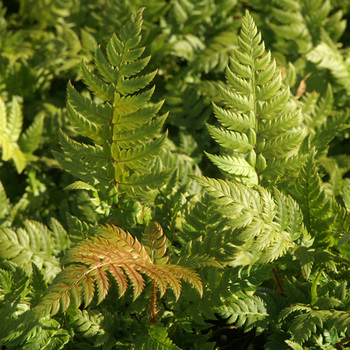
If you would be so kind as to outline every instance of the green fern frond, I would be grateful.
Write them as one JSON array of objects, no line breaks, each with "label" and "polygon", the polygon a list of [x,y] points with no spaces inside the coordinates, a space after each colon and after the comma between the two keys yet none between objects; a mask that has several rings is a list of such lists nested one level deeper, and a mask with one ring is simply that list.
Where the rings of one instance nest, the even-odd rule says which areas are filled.
[{"label": "green fern frond", "polygon": [[303,313],[295,317],[291,323],[288,330],[292,334],[292,339],[296,341],[297,343],[302,344],[310,338],[313,333],[316,333],[317,329],[323,329],[323,324],[329,313],[329,312],[321,310],[310,310],[309,312]]},{"label": "green fern frond", "polygon": [[35,349],[43,349],[47,348],[60,350],[64,348],[67,343],[71,340],[69,331],[62,328],[60,323],[56,320],[48,318],[44,318],[39,321],[39,325],[36,326],[31,332],[30,337],[27,341],[23,346],[22,349],[26,350]]},{"label": "green fern frond", "polygon": [[258,178],[254,167],[251,166],[244,158],[229,156],[222,156],[212,155],[205,152],[209,159],[219,168],[230,174],[234,175],[238,177],[242,177],[246,178],[246,183],[253,185],[258,185]]},{"label": "green fern frond", "polygon": [[[208,125],[209,132],[216,141],[229,152],[233,152],[233,156],[208,156],[212,161],[223,170],[231,174],[232,178],[251,186],[258,184],[263,180],[271,180],[272,176],[282,175],[289,169],[295,169],[300,165],[298,152],[303,136],[301,125],[302,119],[299,111],[287,103],[290,95],[288,89],[283,89],[281,74],[277,70],[275,62],[271,60],[271,54],[265,51],[265,46],[251,16],[247,12],[243,20],[241,32],[238,39],[238,49],[234,51],[234,55],[230,60],[226,75],[228,88],[221,88],[221,96],[227,107],[223,108],[213,105],[214,112],[221,126],[217,127]],[[278,160],[282,163],[280,167],[270,166]]]},{"label": "green fern frond", "polygon": [[331,46],[325,42],[322,42],[311,51],[306,56],[308,60],[314,63],[319,67],[323,69],[328,69],[334,77],[337,82],[349,93],[350,91],[350,86],[349,82],[350,76],[350,69],[348,65],[345,61],[340,51],[335,46]]},{"label": "green fern frond", "polygon": [[290,247],[294,246],[294,241],[300,236],[301,220],[298,205],[290,198],[277,191],[276,191],[273,197],[266,189],[259,187],[252,189],[242,184],[221,180],[217,180],[204,177],[196,177],[196,179],[214,200],[216,205],[216,210],[226,216],[230,224],[237,229],[240,228],[238,232],[237,237],[243,244],[235,246],[238,250],[235,260],[243,265],[250,264],[255,261],[265,262],[274,260],[287,252]]},{"label": "green fern frond", "polygon": [[343,131],[348,128],[348,120],[349,116],[347,111],[340,112],[335,110],[333,106],[334,100],[332,89],[330,85],[328,85],[325,95],[320,98],[319,93],[306,93],[301,100],[300,103],[305,126],[308,136],[304,140],[301,148],[303,153],[309,153],[314,146],[317,151],[317,158],[327,155],[331,141]]},{"label": "green fern frond", "polygon": [[77,308],[83,303],[86,308],[93,300],[96,288],[98,292],[97,303],[102,302],[108,293],[110,284],[107,272],[114,278],[118,286],[120,297],[124,295],[128,287],[129,281],[132,286],[134,298],[138,297],[146,286],[142,274],[147,275],[157,286],[162,296],[169,286],[178,300],[181,290],[181,279],[191,284],[201,295],[202,287],[199,276],[196,272],[186,267],[167,263],[167,257],[162,258],[164,250],[162,234],[160,227],[156,225],[154,229],[150,228],[148,242],[153,242],[157,245],[161,242],[156,248],[148,247],[153,255],[149,255],[144,245],[128,233],[114,226],[97,227],[98,237],[92,237],[78,244],[67,252],[63,262],[69,267],[59,273],[48,289],[42,300],[36,308],[36,313],[41,316],[49,314],[54,315],[60,310],[66,311],[71,303]]},{"label": "green fern frond", "polygon": [[5,190],[0,180],[0,226],[2,226],[6,223],[6,219],[9,213],[11,208],[9,199],[8,198]]},{"label": "green fern frond", "polygon": [[330,327],[329,326],[330,330],[333,326],[338,332],[343,332],[345,333],[349,331],[350,323],[350,312],[348,311],[344,311],[332,310],[332,311],[328,318],[327,323],[328,323]]},{"label": "green fern frond", "polygon": [[1,258],[16,263],[30,273],[32,269],[31,262],[34,261],[38,266],[43,269],[46,278],[50,279],[60,271],[60,267],[59,261],[56,257],[60,252],[60,248],[65,249],[68,245],[68,239],[67,234],[59,224],[53,220],[55,234],[45,226],[38,222],[28,220],[24,222],[24,227],[16,230],[9,228],[0,228],[0,254]]},{"label": "green fern frond", "polygon": [[33,159],[33,152],[39,147],[43,126],[43,117],[39,117],[35,118],[32,124],[26,129],[25,133],[22,133],[23,121],[23,117],[20,104],[17,98],[13,97],[10,105],[6,106],[3,100],[0,97],[0,146],[2,150],[2,160],[4,161],[13,160],[15,164],[18,174],[22,172],[29,161]]},{"label": "green fern frond", "polygon": [[334,215],[332,215],[332,203],[330,199],[322,188],[322,182],[317,170],[315,159],[315,152],[312,150],[304,166],[301,168],[299,176],[296,183],[296,189],[300,197],[296,198],[303,212],[304,223],[308,231],[315,237],[317,241],[322,241],[321,232],[327,231],[334,220]]},{"label": "green fern frond", "polygon": [[223,262],[229,261],[233,258],[231,256],[232,230],[228,229],[225,223],[224,216],[215,210],[215,205],[212,200],[208,195],[205,195],[186,214],[183,224],[184,240],[188,242],[184,249],[184,256],[179,259],[186,261],[185,265],[191,262],[191,256],[195,256],[205,254],[208,256],[213,257],[218,261]]},{"label": "green fern frond", "polygon": [[31,290],[30,295],[31,303],[32,305],[36,305],[38,304],[47,288],[47,284],[44,276],[37,265],[34,263],[32,263],[32,269],[33,271],[31,281]]},{"label": "green fern frond", "polygon": [[275,22],[270,24],[272,29],[280,39],[276,45],[281,52],[290,53],[292,48],[297,49],[297,52],[307,52],[311,47],[312,37],[301,12],[301,6],[298,1],[282,1],[272,8],[272,11]]},{"label": "green fern frond", "polygon": [[318,131],[320,127],[326,123],[328,118],[334,114],[333,108],[334,98],[332,89],[331,85],[328,85],[326,93],[324,97],[320,98],[319,94],[315,92],[309,93],[304,94],[301,100],[302,110],[304,121],[308,128],[309,132],[313,132]]},{"label": "green fern frond", "polygon": [[238,327],[244,327],[245,330],[248,331],[255,327],[259,327],[263,328],[266,323],[269,316],[264,301],[256,295],[237,299],[231,298],[226,301],[224,305],[217,308],[217,311],[220,316],[228,319],[227,323],[231,324],[234,323]]},{"label": "green fern frond", "polygon": [[114,345],[116,342],[115,336],[113,335],[112,330],[107,327],[113,320],[113,315],[108,312],[107,310],[103,310],[103,313],[97,310],[78,310],[71,310],[68,315],[68,321],[70,326],[74,329],[75,333],[80,335],[92,342],[93,342],[95,347],[100,346],[107,349]]},{"label": "green fern frond", "polygon": [[277,39],[274,42],[274,47],[279,51],[290,57],[295,58],[297,54],[307,53],[315,46],[326,36],[337,41],[344,31],[346,27],[346,23],[342,18],[342,11],[335,11],[334,4],[330,1],[313,0],[306,2],[301,2],[297,0],[283,0],[274,3],[271,9],[273,19],[269,24]]},{"label": "green fern frond", "polygon": [[223,30],[216,33],[214,35],[210,33],[210,29],[215,29],[213,28],[208,28],[208,32],[212,35],[204,37],[206,38],[205,47],[193,58],[195,58],[192,62],[193,69],[196,71],[200,70],[206,73],[213,71],[223,71],[227,65],[229,58],[229,56],[235,48],[234,41],[236,39],[236,35],[233,31]]},{"label": "green fern frond", "polygon": [[29,278],[25,271],[19,266],[12,262],[2,262],[0,270],[0,284],[1,298],[2,302],[11,302],[17,299],[21,300],[29,291],[28,282],[29,282]]},{"label": "green fern frond", "polygon": [[61,131],[60,142],[63,153],[55,153],[56,158],[66,171],[70,172],[80,180],[97,189],[100,197],[109,200],[109,191],[113,185],[119,191],[125,191],[130,194],[142,193],[143,188],[157,188],[168,177],[168,172],[162,169],[151,174],[149,173],[153,160],[157,158],[168,134],[159,135],[167,115],[156,116],[162,106],[163,102],[154,104],[150,102],[155,87],[145,90],[156,75],[157,71],[140,75],[149,63],[150,57],[142,57],[145,48],[140,46],[143,8],[131,17],[121,29],[119,35],[114,34],[108,42],[106,49],[106,56],[100,46],[96,49],[93,67],[89,67],[84,61],[81,65],[81,75],[88,88],[96,98],[92,99],[81,94],[69,83],[67,89],[67,110],[70,121],[77,134],[89,138],[92,142],[76,142]]},{"label": "green fern frond", "polygon": [[182,350],[176,346],[170,338],[169,339],[168,333],[166,328],[158,324],[153,324],[148,327],[146,335],[145,333],[137,337],[136,341],[136,345],[137,349],[147,350],[151,350],[155,349],[160,350]]}]

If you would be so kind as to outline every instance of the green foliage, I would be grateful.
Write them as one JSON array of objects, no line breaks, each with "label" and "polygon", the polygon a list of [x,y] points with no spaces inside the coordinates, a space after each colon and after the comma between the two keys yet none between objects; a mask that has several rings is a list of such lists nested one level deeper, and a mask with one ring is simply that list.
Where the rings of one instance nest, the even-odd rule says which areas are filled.
[{"label": "green foliage", "polygon": [[[95,145],[75,141],[62,132],[60,134],[60,143],[64,153],[56,153],[56,158],[65,169],[81,180],[70,187],[76,189],[97,190],[102,199],[110,198],[113,191],[139,194],[157,186],[166,178],[166,172],[161,170],[161,166],[152,162],[159,153],[167,135],[157,136],[167,116],[155,117],[163,103],[149,103],[153,93],[153,88],[137,93],[145,88],[153,79],[157,72],[152,72],[142,75],[137,74],[146,67],[149,61],[149,56],[141,58],[145,48],[139,46],[142,20],[141,19],[142,11],[139,11],[121,30],[119,39],[115,34],[109,41],[106,49],[108,61],[99,47],[95,53],[95,64],[100,77],[91,72],[86,63],[82,62],[81,71],[84,82],[88,87],[101,101],[97,103],[79,93],[69,83],[67,91],[68,95],[67,107],[68,115],[76,133],[92,140]],[[150,174],[149,167],[155,169]]]},{"label": "green foliage", "polygon": [[303,159],[296,155],[303,135],[301,131],[301,115],[297,108],[287,104],[289,97],[288,90],[282,87],[281,73],[276,72],[276,63],[272,61],[270,52],[265,52],[263,43],[251,16],[247,15],[244,19],[242,25],[242,30],[238,39],[239,49],[235,51],[226,73],[228,88],[221,88],[222,98],[227,107],[222,108],[214,104],[214,112],[222,127],[208,125],[208,129],[213,138],[223,147],[229,150],[224,156],[208,155],[209,159],[222,170],[232,175],[235,180],[250,185],[256,185],[265,179],[273,179],[277,176],[296,169]]},{"label": "green foliage", "polygon": [[107,1],[103,0],[16,0],[0,3],[0,315],[0,348],[6,349],[185,349],[200,350],[239,349],[344,349],[349,347],[350,190],[349,126],[349,35],[346,27],[350,9],[346,1],[296,0],[271,1],[255,0],[149,0],[146,9],[142,0]]},{"label": "green foliage", "polygon": [[22,227],[15,230],[5,227],[0,230],[0,244],[1,258],[11,261],[29,272],[32,268],[32,262],[43,271],[47,279],[52,279],[60,270],[60,264],[57,258],[60,253],[66,249],[69,243],[68,237],[66,232],[56,219],[52,218],[50,226],[51,230],[39,222],[31,221],[25,221]]},{"label": "green foliage", "polygon": [[0,132],[0,145],[2,152],[2,160],[5,161],[12,160],[15,164],[18,174],[24,170],[26,163],[33,159],[33,153],[39,146],[41,140],[41,136],[43,128],[43,118],[41,117],[36,118],[33,122],[27,129],[25,133],[22,133],[23,119],[21,108],[17,98],[13,97],[10,105],[8,108],[0,97],[0,123],[1,127]]}]

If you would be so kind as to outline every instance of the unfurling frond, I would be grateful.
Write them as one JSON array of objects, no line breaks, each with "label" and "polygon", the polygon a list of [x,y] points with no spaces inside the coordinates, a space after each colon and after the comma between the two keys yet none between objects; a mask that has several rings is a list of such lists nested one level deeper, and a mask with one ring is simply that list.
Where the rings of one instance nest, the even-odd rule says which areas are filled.
[{"label": "unfurling frond", "polygon": [[281,73],[277,70],[275,61],[271,60],[271,52],[266,52],[264,44],[252,18],[248,12],[243,20],[241,32],[238,41],[238,48],[231,59],[226,74],[228,88],[221,88],[221,96],[227,107],[223,108],[214,104],[214,112],[221,126],[217,127],[209,125],[208,129],[213,138],[223,147],[228,150],[229,155],[219,156],[208,155],[211,161],[222,170],[232,175],[235,180],[251,186],[257,185],[263,180],[274,180],[278,175],[297,168],[301,165],[302,160],[298,152],[303,135],[301,127],[301,112],[287,103],[289,99],[289,90],[282,87]]},{"label": "unfurling frond", "polygon": [[39,315],[56,314],[59,310],[66,311],[71,303],[77,309],[82,303],[86,307],[91,303],[97,290],[97,303],[102,302],[108,293],[110,285],[109,280],[112,276],[118,285],[120,297],[124,295],[130,282],[133,288],[133,297],[138,298],[145,286],[143,275],[148,276],[157,286],[162,297],[168,288],[171,288],[178,300],[181,292],[181,280],[188,282],[202,295],[202,286],[199,275],[193,270],[184,266],[167,263],[168,257],[162,258],[165,253],[165,237],[159,225],[154,224],[145,235],[145,241],[150,245],[146,247],[130,234],[112,225],[99,227],[96,229],[97,237],[90,238],[78,244],[67,252],[63,261],[67,265],[66,269],[59,273],[47,291],[36,310]]},{"label": "unfurling frond", "polygon": [[57,159],[65,169],[84,182],[96,189],[103,198],[108,200],[114,187],[119,190],[132,194],[159,187],[168,176],[168,172],[160,166],[154,166],[154,161],[158,156],[166,139],[166,133],[160,134],[167,115],[156,116],[164,102],[154,103],[150,102],[155,88],[147,88],[156,75],[156,71],[141,74],[146,67],[151,57],[143,57],[145,48],[140,46],[142,21],[142,8],[127,22],[118,35],[114,34],[110,39],[106,48],[106,56],[101,48],[96,48],[94,64],[95,71],[83,61],[81,65],[81,73],[84,83],[96,98],[92,99],[81,94],[69,83],[67,89],[67,110],[70,121],[75,130],[79,135],[89,138],[91,142],[77,142],[61,131],[60,142],[63,153],[54,153]]}]

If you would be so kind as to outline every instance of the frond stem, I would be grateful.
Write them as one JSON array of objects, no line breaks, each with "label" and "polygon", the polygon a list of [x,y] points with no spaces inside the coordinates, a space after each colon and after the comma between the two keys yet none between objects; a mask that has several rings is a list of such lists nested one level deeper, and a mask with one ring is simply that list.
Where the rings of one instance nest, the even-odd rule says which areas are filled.
[{"label": "frond stem", "polygon": [[151,288],[150,307],[149,313],[150,315],[150,324],[154,324],[154,323],[158,322],[158,314],[159,310],[157,308],[157,291],[158,289],[156,284],[153,280],[151,283]]}]

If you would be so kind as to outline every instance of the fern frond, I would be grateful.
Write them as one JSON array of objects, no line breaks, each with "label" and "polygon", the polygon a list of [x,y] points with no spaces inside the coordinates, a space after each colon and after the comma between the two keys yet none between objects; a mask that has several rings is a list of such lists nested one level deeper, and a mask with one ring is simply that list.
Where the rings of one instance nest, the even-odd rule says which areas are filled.
[{"label": "fern frond", "polygon": [[[120,297],[124,295],[130,282],[133,288],[134,299],[138,297],[146,286],[142,274],[147,275],[157,286],[162,296],[168,287],[172,289],[178,300],[181,290],[181,278],[190,284],[202,294],[202,286],[199,276],[196,272],[184,266],[168,264],[166,258],[162,258],[165,247],[161,245],[155,249],[149,247],[154,254],[152,258],[147,252],[146,247],[130,234],[114,226],[106,226],[95,229],[98,235],[80,243],[68,251],[64,258],[64,263],[69,265],[66,269],[59,273],[48,289],[42,300],[36,308],[37,314],[41,316],[49,314],[54,315],[60,310],[66,311],[71,303],[77,308],[83,303],[86,308],[93,300],[96,288],[98,292],[97,303],[102,302],[108,293],[110,284],[108,273],[114,278],[119,288]],[[156,245],[163,241],[160,227],[156,225],[154,229],[151,229],[148,241],[156,240]],[[156,238],[160,235],[161,240]]]},{"label": "fern frond", "polygon": [[7,215],[9,214],[10,210],[10,202],[8,198],[5,190],[0,180],[0,226],[3,226],[6,221]]},{"label": "fern frond", "polygon": [[350,312],[348,311],[344,311],[332,310],[332,311],[327,320],[328,325],[329,323],[330,329],[333,327],[339,332],[343,332],[345,333],[349,331],[350,323]]},{"label": "fern frond", "polygon": [[68,315],[68,321],[70,325],[74,330],[77,333],[88,339],[94,343],[94,346],[102,346],[108,348],[116,342],[115,336],[113,335],[112,330],[107,328],[108,323],[112,321],[113,315],[108,312],[108,310],[103,310],[103,313],[97,310],[78,310],[71,311]]},{"label": "fern frond", "polygon": [[316,167],[315,158],[315,151],[313,150],[310,154],[305,164],[301,169],[299,176],[296,183],[296,189],[300,197],[296,198],[303,212],[304,222],[306,227],[311,234],[315,236],[316,240],[320,239],[322,241],[321,232],[327,231],[334,220],[334,216],[331,209],[332,207],[331,201],[321,186],[322,183]]},{"label": "fern frond", "polygon": [[309,312],[300,314],[293,319],[288,330],[292,335],[292,339],[296,341],[297,343],[302,344],[310,338],[313,333],[316,333],[317,329],[322,329],[324,321],[330,312],[319,310],[310,310]]},{"label": "fern frond", "polygon": [[232,259],[229,253],[230,249],[230,244],[232,241],[232,232],[226,227],[224,216],[215,210],[215,205],[212,200],[208,195],[205,195],[197,202],[193,208],[186,213],[185,220],[183,224],[184,238],[188,243],[184,248],[184,257],[180,256],[180,261],[184,260],[186,261],[185,265],[192,266],[192,257],[195,257],[194,262],[197,265],[197,257],[203,255],[213,257],[218,261],[224,261]]},{"label": "fern frond", "polygon": [[49,348],[58,350],[64,348],[67,343],[71,341],[69,331],[62,328],[59,322],[53,319],[45,318],[40,320],[38,325],[31,331],[30,337],[27,341],[25,345],[22,346],[24,350]]},{"label": "fern frond", "polygon": [[350,76],[350,69],[348,65],[345,61],[340,51],[335,47],[330,45],[325,42],[322,42],[311,51],[306,56],[308,60],[314,63],[321,68],[330,70],[336,81],[349,93],[350,91],[350,86],[349,82]]},{"label": "fern frond", "polygon": [[[0,254],[1,258],[14,262],[30,273],[32,269],[31,262],[34,261],[45,273],[45,278],[50,279],[56,275],[60,268],[59,260],[55,257],[59,252],[54,248],[55,246],[65,248],[67,247],[67,242],[68,238],[65,231],[60,233],[56,232],[55,234],[42,224],[38,222],[28,220],[24,222],[24,228],[18,228],[16,231],[10,228],[0,228]],[[53,221],[53,225],[57,225],[54,231],[58,229],[57,223]]]},{"label": "fern frond", "polygon": [[143,334],[137,337],[136,341],[136,345],[138,349],[147,350],[151,350],[155,349],[162,350],[180,350],[180,348],[176,346],[168,336],[168,333],[166,328],[158,324],[154,324],[149,326],[147,330],[147,334]]},{"label": "fern frond", "polygon": [[241,229],[236,237],[243,242],[239,248],[242,252],[237,254],[236,260],[239,260],[239,254],[253,254],[258,261],[271,261],[286,253],[288,249],[294,245],[293,241],[297,239],[300,234],[300,228],[301,222],[297,204],[290,198],[276,191],[274,198],[265,188],[257,187],[256,190],[242,184],[222,180],[218,180],[202,177],[196,177],[196,179],[207,192],[211,196],[215,198],[214,203],[217,205],[216,210],[226,216],[233,227]]},{"label": "fern frond", "polygon": [[230,174],[237,176],[239,178],[240,176],[245,177],[247,182],[253,185],[258,185],[258,178],[254,168],[243,158],[230,156],[218,156],[209,154],[205,152],[209,159],[219,168],[225,171]]},{"label": "fern frond", "polygon": [[196,55],[194,60],[192,61],[192,65],[194,70],[202,70],[206,73],[214,70],[219,71],[223,71],[227,65],[229,59],[229,55],[231,54],[235,47],[233,43],[236,38],[236,34],[231,31],[225,30],[220,31],[212,35],[211,32],[214,28],[208,28],[207,32],[211,34],[210,37],[205,35],[206,40],[204,49]]},{"label": "fern frond", "polygon": [[97,104],[93,102],[93,101],[77,92],[73,86],[70,81],[67,86],[67,98],[70,104],[75,111],[86,118],[92,121],[96,120],[100,123],[108,123],[110,119],[110,115],[112,114],[112,109],[111,105],[107,103],[103,105],[104,104]]},{"label": "fern frond", "polygon": [[22,303],[24,296],[28,295],[29,289],[28,285],[29,277],[25,271],[20,267],[14,263],[8,261],[6,262],[2,262],[0,272],[0,281],[1,301],[5,304],[10,302],[11,306],[16,308],[16,305],[12,305],[13,301],[17,300]]},{"label": "fern frond", "polygon": [[[141,192],[141,188],[157,188],[167,178],[168,174],[163,168],[153,174],[148,174],[153,161],[159,154],[167,135],[159,135],[167,115],[157,116],[163,102],[154,104],[150,102],[155,88],[146,89],[156,75],[157,71],[140,75],[149,63],[150,57],[142,57],[145,48],[140,46],[143,8],[129,18],[118,35],[114,34],[108,42],[105,55],[100,47],[96,49],[93,66],[89,67],[84,61],[81,65],[81,75],[88,88],[96,98],[92,99],[81,94],[69,83],[67,89],[67,110],[69,118],[74,130],[79,134],[91,140],[93,142],[77,142],[61,132],[60,139],[61,147],[64,154],[55,153],[56,158],[66,170],[70,172],[80,180],[95,188],[98,192],[100,197],[109,200],[109,192],[112,185],[119,191],[123,191],[125,184],[128,188],[128,193],[132,195]],[[156,177],[158,181],[152,181]]]},{"label": "fern frond", "polygon": [[18,141],[18,144],[23,153],[25,153],[27,157],[32,154],[35,150],[37,150],[39,146],[41,141],[41,137],[43,130],[44,122],[44,118],[41,116],[37,116],[34,120],[32,124],[28,127],[24,133],[22,133]]},{"label": "fern frond", "polygon": [[234,323],[238,327],[244,327],[246,331],[248,331],[255,327],[261,327],[263,328],[267,321],[269,314],[267,311],[266,306],[263,300],[257,296],[253,296],[247,297],[237,299],[231,298],[225,302],[225,305],[218,307],[217,311],[220,316],[228,319],[227,323],[231,324]]},{"label": "fern frond", "polygon": [[7,108],[4,102],[0,97],[0,146],[2,150],[2,160],[4,161],[13,160],[18,173],[21,173],[24,169],[26,165],[33,157],[33,152],[39,147],[43,126],[43,117],[39,117],[35,118],[32,124],[26,129],[25,133],[22,133],[23,121],[23,117],[20,104],[17,98],[13,97],[11,102]]},{"label": "fern frond", "polygon": [[[214,104],[214,112],[222,127],[208,126],[208,130],[214,139],[223,147],[237,153],[242,160],[238,161],[235,156],[235,167],[221,164],[228,161],[227,157],[220,158],[208,155],[210,159],[223,170],[229,172],[232,178],[251,186],[260,182],[265,179],[269,181],[273,176],[271,172],[265,177],[263,172],[268,171],[269,164],[279,159],[286,160],[293,156],[299,157],[298,152],[303,136],[301,129],[301,116],[298,110],[286,106],[290,95],[288,89],[283,89],[281,75],[277,70],[275,62],[271,60],[271,54],[265,51],[265,46],[257,29],[252,17],[247,12],[243,20],[241,32],[238,39],[238,49],[234,51],[234,56],[230,59],[226,75],[228,88],[221,88],[221,96],[227,107],[221,108]],[[280,167],[275,169],[275,175],[286,173],[286,168]],[[289,168],[295,169],[300,163],[287,161]]]},{"label": "fern frond", "polygon": [[32,305],[36,305],[41,299],[44,293],[47,288],[47,285],[44,276],[38,267],[35,263],[32,263],[32,268],[33,272],[32,276],[31,285],[32,289],[30,295]]}]

